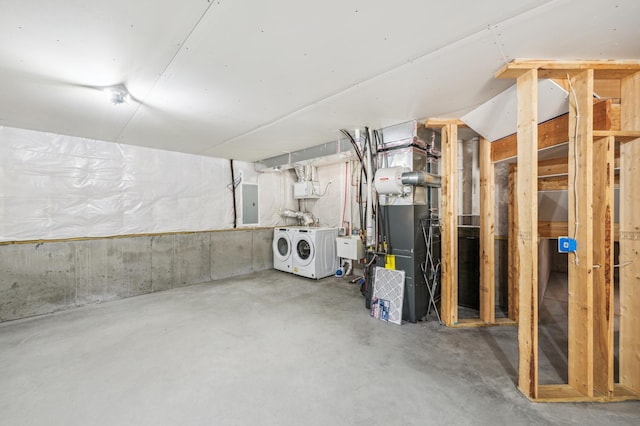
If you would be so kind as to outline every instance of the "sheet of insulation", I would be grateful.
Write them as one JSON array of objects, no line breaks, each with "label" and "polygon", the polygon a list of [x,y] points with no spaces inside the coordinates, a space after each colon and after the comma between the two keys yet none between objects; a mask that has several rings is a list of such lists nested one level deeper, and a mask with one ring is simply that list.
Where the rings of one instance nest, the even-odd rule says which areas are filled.
[{"label": "sheet of insulation", "polygon": [[[198,231],[231,228],[233,221],[233,205],[230,187],[231,177],[229,160],[128,145],[0,126],[0,241],[16,241],[139,234],[185,231]],[[269,190],[261,191],[260,226],[274,226],[280,219],[278,211],[291,204],[287,198],[272,195],[285,193],[291,182],[287,177],[257,174],[253,163],[235,161],[234,166],[236,177],[241,177],[242,182],[268,186]],[[239,189],[236,194],[238,205],[238,223],[242,224],[241,193]]]}]

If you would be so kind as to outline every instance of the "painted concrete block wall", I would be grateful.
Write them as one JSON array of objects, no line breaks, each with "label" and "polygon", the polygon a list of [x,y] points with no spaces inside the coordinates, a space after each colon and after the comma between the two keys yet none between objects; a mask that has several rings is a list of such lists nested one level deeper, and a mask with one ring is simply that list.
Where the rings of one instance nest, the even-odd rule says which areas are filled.
[{"label": "painted concrete block wall", "polygon": [[246,230],[230,230],[211,232],[53,242],[0,245],[0,322],[69,309],[89,304],[113,300],[231,277],[272,268],[272,228]]}]

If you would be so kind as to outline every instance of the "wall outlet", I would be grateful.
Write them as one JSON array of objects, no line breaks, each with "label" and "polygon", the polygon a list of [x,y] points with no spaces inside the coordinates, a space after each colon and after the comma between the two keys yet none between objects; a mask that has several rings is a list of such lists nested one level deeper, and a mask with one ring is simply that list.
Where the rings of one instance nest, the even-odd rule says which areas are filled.
[{"label": "wall outlet", "polygon": [[559,237],[558,240],[558,249],[559,253],[569,253],[576,252],[577,248],[577,242],[576,240],[569,237]]}]

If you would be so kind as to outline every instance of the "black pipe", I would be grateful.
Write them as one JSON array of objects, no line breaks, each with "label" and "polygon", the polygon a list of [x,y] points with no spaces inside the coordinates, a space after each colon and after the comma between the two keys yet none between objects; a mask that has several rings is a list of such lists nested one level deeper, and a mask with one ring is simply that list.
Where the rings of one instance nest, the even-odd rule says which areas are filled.
[{"label": "black pipe", "polygon": [[232,194],[233,212],[233,229],[237,228],[237,220],[236,197],[236,192],[235,177],[233,163],[233,159],[230,160],[231,178],[231,190]]}]

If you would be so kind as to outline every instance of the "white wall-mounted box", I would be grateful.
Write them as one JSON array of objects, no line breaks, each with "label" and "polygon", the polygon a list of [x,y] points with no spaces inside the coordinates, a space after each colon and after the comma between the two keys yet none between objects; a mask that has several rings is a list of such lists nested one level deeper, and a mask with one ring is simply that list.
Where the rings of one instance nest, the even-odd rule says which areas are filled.
[{"label": "white wall-mounted box", "polygon": [[350,259],[354,260],[358,260],[364,258],[364,247],[361,239],[357,236],[346,236],[342,237],[337,237],[336,239],[337,253],[338,257]]},{"label": "white wall-mounted box", "polygon": [[320,198],[319,193],[319,186],[318,182],[312,181],[306,181],[304,182],[297,182],[293,184],[293,193],[294,199],[299,199]]}]

